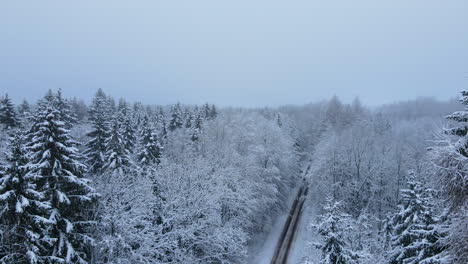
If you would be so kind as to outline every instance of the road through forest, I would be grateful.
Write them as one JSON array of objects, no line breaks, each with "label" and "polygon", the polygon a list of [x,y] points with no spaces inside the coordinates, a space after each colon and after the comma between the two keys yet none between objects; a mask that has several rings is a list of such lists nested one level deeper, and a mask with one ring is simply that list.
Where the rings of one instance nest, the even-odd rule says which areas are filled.
[{"label": "road through forest", "polygon": [[294,243],[299,224],[303,211],[304,203],[306,198],[308,194],[309,188],[307,182],[304,180],[292,205],[289,213],[284,224],[282,231],[279,238],[270,263],[273,264],[288,264],[288,258]]}]

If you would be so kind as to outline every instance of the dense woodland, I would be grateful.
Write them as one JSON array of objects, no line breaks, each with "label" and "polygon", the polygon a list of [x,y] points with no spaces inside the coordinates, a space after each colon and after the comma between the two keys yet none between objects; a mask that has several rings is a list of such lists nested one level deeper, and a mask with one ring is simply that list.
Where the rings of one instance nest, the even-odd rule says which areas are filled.
[{"label": "dense woodland", "polygon": [[[254,109],[219,108],[212,104],[156,106],[117,100],[100,89],[89,104],[75,98],[68,98],[59,90],[47,92],[41,100],[35,103],[24,101],[16,105],[5,94],[0,101],[1,144],[0,195],[0,263],[153,263],[212,264],[245,263],[252,242],[257,235],[269,231],[277,214],[286,210],[288,198],[305,177],[312,188],[308,205],[321,206],[320,215],[306,219],[317,233],[306,246],[320,251],[323,264],[372,263],[405,264],[468,263],[468,91],[462,93],[461,103],[457,100],[442,102],[425,98],[369,109],[357,99],[346,105],[335,97],[328,101],[301,106]],[[314,263],[307,255],[303,263]]]}]

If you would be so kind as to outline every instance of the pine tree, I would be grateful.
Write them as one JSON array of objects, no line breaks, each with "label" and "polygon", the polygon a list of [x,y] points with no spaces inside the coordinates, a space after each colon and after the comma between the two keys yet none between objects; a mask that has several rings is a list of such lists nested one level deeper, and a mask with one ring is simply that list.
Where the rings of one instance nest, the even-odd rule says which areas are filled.
[{"label": "pine tree", "polygon": [[109,136],[105,143],[106,145],[106,160],[105,169],[122,174],[132,166],[132,163],[130,157],[130,151],[126,147],[120,126],[118,118],[115,117],[112,122],[110,128],[109,132]]},{"label": "pine tree", "polygon": [[109,136],[109,123],[110,109],[107,98],[103,91],[99,89],[94,98],[89,112],[89,119],[91,122],[92,130],[86,134],[90,139],[86,146],[84,153],[86,157],[86,162],[88,165],[91,172],[97,172],[103,168],[106,161],[106,155],[105,157],[106,147],[106,142]]},{"label": "pine tree", "polygon": [[446,117],[448,119],[461,123],[460,126],[450,129],[446,132],[459,137],[459,141],[458,143],[459,147],[459,151],[463,156],[468,157],[468,137],[467,139],[468,131],[468,90],[462,92],[462,96],[460,100],[465,107],[465,109],[461,111],[458,111]]},{"label": "pine tree", "polygon": [[342,212],[340,208],[340,203],[336,202],[330,197],[328,197],[327,202],[324,208],[325,212],[320,218],[319,223],[321,224],[313,226],[318,230],[318,233],[323,237],[324,243],[316,244],[317,248],[321,249],[322,253],[321,264],[342,264],[357,263],[356,260],[359,256],[351,251],[346,247],[348,246],[346,242],[347,238],[345,236],[346,232],[349,231],[349,221],[350,217]]},{"label": "pine tree", "polygon": [[118,110],[119,108],[118,117],[118,124],[121,130],[122,137],[122,141],[124,145],[124,148],[128,150],[130,154],[133,153],[134,146],[134,142],[136,142],[135,130],[134,125],[131,119],[130,111],[126,102],[122,99],[121,101],[120,99]]},{"label": "pine tree", "polygon": [[113,115],[117,110],[117,108],[115,100],[111,95],[107,96],[108,106],[109,104],[110,113],[108,114]]},{"label": "pine tree", "polygon": [[216,119],[218,115],[218,112],[215,105],[214,104],[211,106],[210,113],[210,118],[212,119]]},{"label": "pine tree", "polygon": [[137,102],[133,104],[133,113],[132,118],[134,121],[137,127],[139,127],[141,123],[142,119],[143,111],[143,106],[141,102]]},{"label": "pine tree", "polygon": [[7,128],[11,128],[16,127],[20,125],[14,106],[7,94],[5,94],[5,96],[1,99],[0,104],[0,123],[5,125]]},{"label": "pine tree", "polygon": [[459,125],[444,132],[455,137],[457,141],[454,143],[447,139],[448,144],[437,147],[433,153],[433,159],[436,165],[438,179],[444,195],[448,200],[452,208],[456,211],[463,206],[468,207],[467,203],[468,199],[468,116],[468,90],[462,92],[462,96],[460,100],[465,107],[465,109],[454,113],[446,117],[447,119],[455,121],[460,124]]},{"label": "pine tree", "polygon": [[187,110],[186,108],[185,112],[184,117],[185,115],[185,128],[190,129],[192,127],[193,119],[193,115],[188,108]]},{"label": "pine tree", "polygon": [[202,110],[203,118],[206,120],[211,120],[211,109],[209,104],[207,103],[205,103],[202,107],[201,112]]},{"label": "pine tree", "polygon": [[468,89],[462,92],[461,103],[465,106],[464,110],[455,112],[445,118],[457,122],[456,126],[445,131],[445,137],[441,139],[438,145],[431,150],[431,157],[436,169],[434,173],[443,196],[447,202],[447,207],[449,208],[450,230],[447,240],[447,247],[452,258],[451,263],[468,263],[468,227],[466,221],[468,209]]},{"label": "pine tree", "polygon": [[203,124],[203,120],[202,113],[199,111],[195,111],[195,118],[193,122],[192,132],[192,136],[191,137],[192,141],[196,141],[199,139],[202,129]]},{"label": "pine tree", "polygon": [[[52,106],[55,105],[55,96],[52,90],[50,88],[46,93],[44,97],[39,100],[37,104],[37,109],[44,109],[48,107],[48,106]],[[34,117],[35,116],[31,117],[34,118]]]},{"label": "pine tree", "polygon": [[28,161],[23,137],[19,130],[10,138],[9,149],[6,159],[9,163],[3,167],[3,171],[4,175],[0,176],[0,214],[0,228],[4,231],[0,238],[0,263],[16,263],[20,264],[33,263],[39,263],[43,260],[42,255],[48,242],[45,240],[47,232],[46,228],[50,222],[46,219],[49,208],[49,204],[43,201],[45,196],[43,191],[37,189],[36,181],[42,176],[34,177],[27,175],[26,165]]},{"label": "pine tree", "polygon": [[[86,166],[79,161],[81,159],[76,147],[78,143],[72,139],[64,121],[60,119],[65,115],[55,108],[54,102],[45,97],[33,120],[33,124],[29,136],[32,140],[28,145],[29,152],[28,177],[36,177],[41,179],[38,183],[38,189],[44,190],[45,200],[50,205],[49,214],[49,221],[47,237],[49,244],[45,257],[48,263],[87,263],[87,245],[93,240],[87,233],[87,229],[91,223],[86,216],[86,212],[97,195],[89,185],[89,181],[82,176]],[[49,101],[49,106],[45,103]]]},{"label": "pine tree", "polygon": [[169,130],[172,131],[173,131],[182,127],[183,126],[183,122],[180,104],[178,103],[174,105],[171,110],[171,119],[169,125]]},{"label": "pine tree", "polygon": [[63,90],[59,89],[56,94],[55,97],[55,107],[59,112],[61,116],[60,115],[60,120],[62,120],[65,124],[66,129],[70,129],[73,125],[77,123],[77,119],[76,115],[72,110],[72,105],[70,101],[64,98],[63,99],[62,91]]},{"label": "pine tree", "polygon": [[442,263],[444,262],[438,262],[439,256],[444,250],[443,246],[440,241],[444,234],[439,227],[441,224],[436,215],[434,209],[435,208],[434,199],[431,194],[431,190],[424,188],[420,182],[415,179],[413,174],[408,181],[408,189],[402,190],[402,199],[400,203],[400,210],[393,217],[391,221],[392,231],[392,235],[391,239],[392,249],[390,256],[389,263],[396,264]]},{"label": "pine tree", "polygon": [[158,126],[159,138],[161,139],[160,141],[161,145],[167,138],[167,126],[166,119],[164,111],[162,107],[159,107],[159,112],[157,116],[157,122],[156,122]]},{"label": "pine tree", "polygon": [[141,137],[140,141],[141,149],[137,156],[139,160],[142,165],[159,164],[161,156],[161,146],[158,140],[157,136],[152,129],[147,116],[143,118]]}]

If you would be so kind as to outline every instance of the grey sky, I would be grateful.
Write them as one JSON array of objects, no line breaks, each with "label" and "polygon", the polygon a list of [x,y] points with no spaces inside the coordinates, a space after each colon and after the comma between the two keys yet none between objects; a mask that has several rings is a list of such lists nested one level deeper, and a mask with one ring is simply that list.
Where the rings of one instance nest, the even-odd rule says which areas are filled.
[{"label": "grey sky", "polygon": [[300,104],[329,97],[336,94],[345,100],[360,96],[364,103],[374,105],[423,95],[444,98],[456,96],[458,91],[468,87],[468,2],[464,0],[290,0],[238,0],[232,1],[210,0],[122,1],[118,0],[42,1],[11,1],[0,2],[0,92],[8,92],[16,101],[24,98],[36,100],[49,88],[62,88],[67,96],[75,96],[90,99],[99,86],[116,97],[125,97],[131,101],[139,100],[145,103],[200,103],[208,101],[224,105],[257,106],[295,103]]}]

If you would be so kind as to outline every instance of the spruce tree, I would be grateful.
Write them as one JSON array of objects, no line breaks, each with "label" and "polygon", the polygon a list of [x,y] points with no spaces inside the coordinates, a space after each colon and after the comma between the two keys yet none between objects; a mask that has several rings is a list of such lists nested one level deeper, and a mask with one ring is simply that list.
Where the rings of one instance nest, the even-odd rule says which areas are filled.
[{"label": "spruce tree", "polygon": [[461,111],[458,111],[446,117],[446,118],[454,121],[460,123],[460,125],[450,129],[446,132],[459,137],[458,148],[459,146],[459,151],[463,156],[468,157],[468,136],[467,138],[468,132],[468,90],[466,91],[462,91],[462,97],[460,98],[461,104],[465,105],[465,109]]},{"label": "spruce tree", "polygon": [[19,130],[16,134],[10,137],[9,147],[9,151],[6,156],[8,164],[3,166],[3,174],[0,178],[0,214],[0,228],[4,231],[0,238],[0,263],[16,263],[20,264],[33,263],[40,263],[44,261],[43,255],[47,246],[47,226],[49,225],[48,212],[50,208],[48,203],[43,201],[45,197],[44,191],[37,188],[36,182],[43,177],[39,175],[35,176],[27,175],[26,165],[28,161],[26,150],[24,146],[24,138]]},{"label": "spruce tree", "polygon": [[327,197],[327,202],[324,208],[325,212],[319,219],[320,224],[314,226],[318,231],[318,232],[323,238],[323,243],[317,244],[316,245],[322,252],[322,256],[320,262],[322,264],[344,264],[357,263],[356,260],[358,255],[349,250],[346,242],[347,240],[345,235],[349,229],[349,224],[350,216],[341,211],[339,202],[335,202],[331,197]]},{"label": "spruce tree", "polygon": [[468,208],[468,90],[464,90],[459,101],[464,105],[464,109],[456,112],[446,117],[448,119],[453,121],[454,127],[445,131],[446,138],[442,138],[436,147],[432,148],[431,157],[436,169],[434,173],[442,194],[446,201],[447,208],[449,208],[450,230],[447,240],[447,247],[452,258],[451,263],[468,263],[468,227],[466,223]]},{"label": "spruce tree", "polygon": [[8,96],[8,94],[4,94],[6,95],[1,99],[0,104],[0,123],[5,125],[7,128],[11,128],[16,127],[20,125],[15,108],[13,104]]},{"label": "spruce tree", "polygon": [[122,137],[122,141],[124,145],[124,148],[128,150],[130,154],[133,153],[134,146],[134,142],[136,142],[135,130],[134,125],[131,118],[130,111],[126,102],[122,99],[121,99],[119,103],[119,107],[118,108],[119,110],[117,120],[118,118],[118,124],[120,128]]},{"label": "spruce tree", "polygon": [[89,113],[89,119],[91,123],[92,130],[86,134],[90,139],[86,145],[84,153],[86,157],[86,162],[91,172],[97,172],[103,168],[106,161],[106,142],[109,136],[109,126],[110,108],[108,99],[102,90],[99,89],[92,102]]},{"label": "spruce tree", "polygon": [[63,98],[62,91],[63,90],[59,89],[56,94],[55,97],[55,107],[59,112],[61,116],[60,115],[60,120],[65,123],[65,127],[68,129],[72,127],[73,125],[77,123],[77,119],[76,115],[72,110],[72,106],[71,102],[67,99]]},{"label": "spruce tree", "polygon": [[457,125],[454,127],[445,131],[448,134],[454,137],[456,142],[452,143],[452,141],[448,140],[446,141],[451,143],[436,147],[433,153],[433,159],[438,169],[436,174],[437,176],[444,195],[447,199],[451,208],[455,211],[461,211],[460,209],[465,207],[465,211],[468,207],[468,122],[468,90],[462,92],[462,96],[460,100],[465,107],[463,111],[458,111],[446,117],[447,119],[455,121]]},{"label": "spruce tree", "polygon": [[93,188],[89,186],[89,181],[82,176],[87,167],[79,161],[81,158],[76,148],[78,143],[72,139],[64,121],[60,119],[65,116],[55,106],[54,102],[45,97],[33,120],[33,125],[30,134],[31,141],[28,145],[29,154],[28,173],[30,177],[41,178],[38,182],[38,189],[44,191],[45,201],[50,205],[47,238],[49,244],[45,256],[48,263],[88,263],[87,248],[92,239],[87,233],[87,228],[92,224],[87,217],[87,211],[97,196]]},{"label": "spruce tree", "polygon": [[434,210],[435,206],[434,199],[431,195],[432,191],[423,187],[421,183],[415,179],[413,174],[408,181],[408,189],[402,190],[402,199],[399,206],[400,210],[394,215],[391,221],[392,231],[391,243],[392,249],[390,256],[389,263],[394,264],[444,263],[437,260],[440,260],[439,256],[444,250],[441,240],[445,235],[441,228],[439,228],[442,223],[438,219]]},{"label": "spruce tree", "polygon": [[107,99],[110,110],[110,114],[113,115],[117,110],[117,108],[115,100],[112,96],[108,95],[110,96],[107,96]]},{"label": "spruce tree", "polygon": [[156,134],[151,127],[147,115],[143,119],[141,137],[140,141],[141,149],[138,155],[139,162],[143,165],[159,164],[161,156],[161,146],[159,142]]},{"label": "spruce tree", "polygon": [[106,145],[106,160],[105,169],[112,172],[117,172],[122,174],[133,165],[130,158],[130,151],[126,147],[126,145],[124,141],[124,137],[120,128],[119,120],[116,116],[110,125],[109,136],[105,143]]},{"label": "spruce tree", "polygon": [[[52,90],[50,88],[46,93],[44,97],[39,100],[37,104],[37,109],[44,109],[48,107],[49,106],[54,106],[55,104],[55,98],[56,98]],[[31,117],[34,119],[35,116]]]},{"label": "spruce tree", "polygon": [[175,131],[175,130],[180,128],[183,126],[183,122],[181,108],[179,103],[178,103],[174,105],[171,110],[171,117],[169,125],[169,130],[171,131]]},{"label": "spruce tree", "polygon": [[218,115],[218,112],[215,105],[214,104],[211,106],[210,113],[210,118],[212,119],[216,119]]},{"label": "spruce tree", "polygon": [[203,123],[203,119],[202,114],[200,111],[196,111],[195,114],[195,118],[193,122],[191,139],[193,140],[191,141],[196,141],[198,140],[202,130]]},{"label": "spruce tree", "polygon": [[187,110],[186,108],[185,112],[184,117],[185,115],[185,128],[189,129],[191,128],[193,124],[192,125],[193,121],[193,115],[188,108]]},{"label": "spruce tree", "polygon": [[161,139],[161,143],[165,140],[167,139],[167,126],[166,119],[163,108],[161,107],[159,107],[159,113],[157,117],[157,123],[159,127],[159,138]]},{"label": "spruce tree", "polygon": [[205,103],[202,107],[202,108],[201,112],[202,110],[203,118],[206,120],[211,120],[211,109],[209,104],[207,103]]}]

